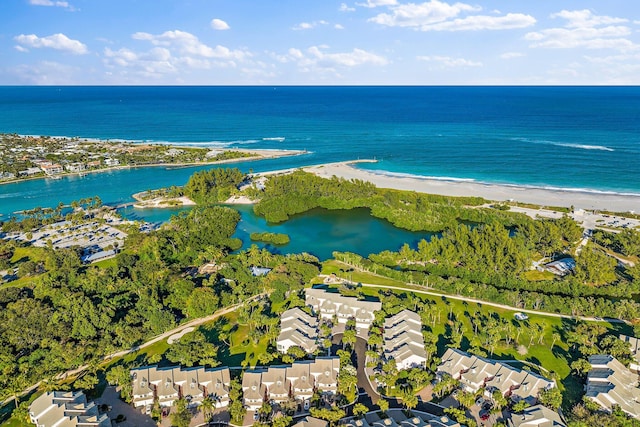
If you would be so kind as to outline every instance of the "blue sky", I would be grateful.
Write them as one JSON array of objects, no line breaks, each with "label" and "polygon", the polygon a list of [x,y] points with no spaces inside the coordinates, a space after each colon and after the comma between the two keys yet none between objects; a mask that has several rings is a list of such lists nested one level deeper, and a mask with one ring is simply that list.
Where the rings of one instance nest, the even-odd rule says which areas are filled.
[{"label": "blue sky", "polygon": [[423,85],[464,84],[640,84],[640,2],[636,0],[451,0],[32,0],[0,0],[0,84],[93,84],[97,85],[164,84],[220,85],[355,84]]}]

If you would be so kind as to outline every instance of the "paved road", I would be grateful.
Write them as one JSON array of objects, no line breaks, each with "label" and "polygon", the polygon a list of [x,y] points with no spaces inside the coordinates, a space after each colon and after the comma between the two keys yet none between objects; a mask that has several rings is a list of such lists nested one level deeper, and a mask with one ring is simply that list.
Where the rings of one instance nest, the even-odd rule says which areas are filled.
[{"label": "paved road", "polygon": [[[366,364],[366,356],[367,342],[362,338],[357,338],[355,348],[357,363],[357,383],[360,394],[360,389],[366,394],[360,395],[359,402],[366,405],[369,403],[372,405],[377,403],[380,398],[380,394],[375,389],[369,380],[365,370]],[[369,399],[364,399],[366,395]]]}]

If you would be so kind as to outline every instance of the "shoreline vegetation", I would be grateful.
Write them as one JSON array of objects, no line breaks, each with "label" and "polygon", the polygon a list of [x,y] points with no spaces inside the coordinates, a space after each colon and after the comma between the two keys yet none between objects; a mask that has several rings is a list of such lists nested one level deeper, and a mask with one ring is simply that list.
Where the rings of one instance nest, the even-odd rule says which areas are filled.
[{"label": "shoreline vegetation", "polygon": [[511,185],[505,185],[488,183],[421,178],[417,176],[392,176],[358,168],[353,165],[357,162],[340,162],[302,168],[304,170],[324,178],[338,177],[348,180],[356,179],[373,183],[376,187],[455,197],[480,197],[487,200],[503,202],[519,202],[533,204],[541,207],[550,206],[591,210],[604,210],[610,212],[634,212],[640,209],[640,195],[584,191],[567,189],[550,189]]},{"label": "shoreline vegetation", "polygon": [[287,234],[279,233],[264,232],[262,233],[251,233],[250,236],[251,241],[261,242],[275,245],[280,246],[288,244],[290,242],[290,238]]}]

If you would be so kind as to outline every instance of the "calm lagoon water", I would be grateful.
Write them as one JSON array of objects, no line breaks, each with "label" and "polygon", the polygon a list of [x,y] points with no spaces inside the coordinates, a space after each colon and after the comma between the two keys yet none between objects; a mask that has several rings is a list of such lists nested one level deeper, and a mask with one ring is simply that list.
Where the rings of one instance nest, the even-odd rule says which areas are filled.
[{"label": "calm lagoon water", "polygon": [[[432,234],[423,232],[412,232],[397,228],[387,221],[372,217],[367,209],[356,209],[345,211],[337,210],[315,209],[293,217],[284,223],[272,224],[254,214],[251,206],[243,205],[231,206],[240,212],[241,220],[234,236],[243,240],[243,248],[247,248],[254,243],[263,248],[265,247],[274,253],[292,253],[309,252],[323,260],[332,258],[332,251],[347,251],[365,256],[385,250],[398,250],[405,242],[414,248],[421,239],[430,239]],[[126,208],[121,211],[127,218],[144,220],[151,222],[164,222],[174,215],[187,209],[141,209]],[[288,245],[274,246],[251,241],[249,235],[255,232],[270,232],[287,234],[292,239]]]}]

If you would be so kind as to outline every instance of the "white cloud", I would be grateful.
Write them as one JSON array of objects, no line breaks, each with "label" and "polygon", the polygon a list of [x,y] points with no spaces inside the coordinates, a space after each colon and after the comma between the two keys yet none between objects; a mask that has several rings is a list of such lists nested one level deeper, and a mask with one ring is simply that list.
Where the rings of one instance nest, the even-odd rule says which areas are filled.
[{"label": "white cloud", "polygon": [[505,59],[510,59],[517,58],[525,56],[523,53],[517,52],[505,52],[500,55],[500,58]]},{"label": "white cloud", "polygon": [[409,3],[392,8],[392,13],[382,13],[370,19],[370,21],[383,25],[405,27],[420,27],[431,24],[439,23],[455,17],[464,12],[480,11],[479,7],[469,5],[461,3],[456,3],[452,5],[436,0],[431,1],[419,4]]},{"label": "white cloud", "polygon": [[345,3],[341,3],[340,8],[339,6],[339,11],[344,12],[354,12],[356,9],[352,7],[350,7]]},{"label": "white cloud", "polygon": [[469,60],[462,58],[455,58],[447,56],[418,56],[417,59],[422,61],[433,62],[437,63],[443,66],[448,68],[461,67],[480,67],[484,65],[480,62]]},{"label": "white cloud", "polygon": [[593,27],[603,25],[608,25],[628,22],[628,20],[624,18],[618,18],[606,16],[598,16],[593,14],[590,10],[585,9],[583,10],[575,10],[573,11],[563,10],[550,16],[553,18],[562,18],[568,21],[566,28],[576,28]]},{"label": "white cloud", "polygon": [[341,30],[343,30],[345,27],[343,25],[339,24],[335,24],[334,27],[334,29]]},{"label": "white cloud", "polygon": [[325,53],[322,49],[322,47],[313,46],[307,50],[317,65],[324,67],[331,67],[335,66],[352,67],[366,64],[377,65],[385,65],[389,62],[384,57],[356,48],[350,52],[338,53]]},{"label": "white cloud", "polygon": [[210,24],[211,26],[214,30],[228,30],[231,28],[230,27],[227,22],[217,18],[213,18]]},{"label": "white cloud", "polygon": [[29,4],[39,6],[49,6],[60,7],[68,9],[72,11],[76,10],[66,1],[41,0],[29,0]]},{"label": "white cloud", "polygon": [[133,82],[144,82],[146,78],[161,81],[169,76],[180,81],[195,70],[207,70],[217,68],[237,68],[238,64],[253,65],[251,59],[252,55],[249,51],[230,49],[224,46],[209,46],[201,41],[193,34],[179,30],[175,30],[156,35],[144,32],[138,32],[131,35],[134,40],[147,41],[153,46],[148,50],[138,51],[125,47],[116,50],[108,48],[103,51],[103,61],[112,74]]},{"label": "white cloud", "polygon": [[388,60],[384,57],[361,49],[355,48],[349,52],[345,52],[331,53],[327,52],[328,46],[322,45],[308,47],[305,51],[291,47],[285,55],[275,57],[281,62],[294,62],[302,72],[332,72],[337,74],[337,68],[350,68],[364,65],[381,66],[388,64]]},{"label": "white cloud", "polygon": [[292,27],[293,30],[307,30],[315,28],[319,26],[329,25],[328,24],[330,23],[324,20],[318,20],[320,21],[307,22],[303,22]]},{"label": "white cloud", "polygon": [[570,11],[564,10],[551,15],[552,18],[561,18],[567,21],[564,27],[550,28],[535,32],[526,33],[525,39],[532,42],[530,46],[535,47],[565,49],[577,48],[596,49],[613,49],[623,51],[639,48],[627,36],[631,35],[631,30],[625,25],[614,25],[629,22],[625,19],[606,16],[598,16],[587,10]]},{"label": "white cloud", "polygon": [[397,0],[367,0],[367,2],[365,3],[356,3],[356,5],[369,8],[373,8],[383,6],[393,6],[397,4]]},{"label": "white cloud", "polygon": [[491,30],[499,30],[525,28],[533,25],[537,22],[533,16],[517,13],[510,13],[501,17],[482,15],[476,15],[463,18],[438,23],[431,25],[422,26],[421,31],[468,31]]},{"label": "white cloud", "polygon": [[57,33],[46,37],[39,37],[34,34],[26,35],[22,34],[13,38],[18,44],[15,49],[23,52],[27,52],[29,48],[49,48],[79,55],[89,53],[86,45],[77,40],[70,39],[65,35],[61,33]]},{"label": "white cloud", "polygon": [[157,46],[165,46],[180,53],[187,55],[194,55],[209,58],[232,59],[241,60],[251,55],[247,52],[242,50],[232,50],[226,47],[218,45],[213,48],[203,43],[194,35],[190,33],[178,30],[168,31],[158,35],[143,32],[133,33],[132,38],[138,40],[146,40]]},{"label": "white cloud", "polygon": [[[369,21],[382,25],[394,27],[405,27],[417,29],[423,31],[450,31],[495,30],[522,28],[528,27],[536,23],[535,18],[529,15],[518,13],[508,13],[502,16],[480,15],[481,7],[458,2],[451,4],[437,0],[431,0],[420,4],[411,3],[390,7],[390,13],[381,13],[373,17]],[[464,14],[469,16],[459,17]]]}]

